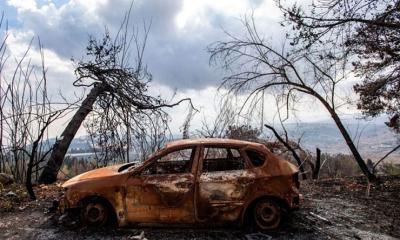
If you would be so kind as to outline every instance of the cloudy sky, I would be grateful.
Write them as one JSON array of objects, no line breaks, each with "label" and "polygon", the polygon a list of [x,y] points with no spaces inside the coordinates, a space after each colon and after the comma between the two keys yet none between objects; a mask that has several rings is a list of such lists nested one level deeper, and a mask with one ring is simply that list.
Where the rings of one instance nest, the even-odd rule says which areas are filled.
[{"label": "cloudy sky", "polygon": [[[283,18],[272,0],[204,0],[200,1],[188,0],[135,0],[133,9],[134,21],[152,23],[145,55],[145,60],[154,79],[151,85],[151,91],[155,94],[159,94],[168,99],[176,92],[175,98],[190,97],[195,105],[200,111],[193,120],[193,128],[199,127],[203,119],[212,120],[219,103],[218,87],[225,73],[216,66],[210,66],[207,48],[213,42],[226,39],[225,30],[239,37],[243,32],[243,28],[239,20],[250,13],[254,14],[258,29],[266,38],[277,43],[283,40],[284,34],[278,23]],[[10,53],[14,56],[21,55],[32,38],[39,36],[45,48],[45,55],[48,74],[49,87],[55,97],[60,90],[67,96],[80,91],[71,85],[74,79],[72,58],[78,59],[84,55],[89,35],[99,36],[103,33],[105,25],[112,31],[120,26],[123,14],[129,9],[132,0],[1,0],[0,9],[4,11],[8,24],[9,31],[8,46]],[[305,102],[306,111],[299,111],[298,118],[303,121],[309,121],[327,118],[326,112],[317,105],[311,102]],[[187,105],[184,104],[170,111],[172,121],[170,126],[174,132],[178,132],[187,110]],[[29,52],[33,62],[39,62],[40,56],[35,48]],[[343,110],[347,114],[352,113],[354,109]]]}]

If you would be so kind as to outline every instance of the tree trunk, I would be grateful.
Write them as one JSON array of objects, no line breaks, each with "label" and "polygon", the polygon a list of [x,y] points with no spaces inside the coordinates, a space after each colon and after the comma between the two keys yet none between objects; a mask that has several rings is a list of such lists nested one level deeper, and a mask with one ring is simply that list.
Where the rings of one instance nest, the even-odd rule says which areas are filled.
[{"label": "tree trunk", "polygon": [[332,116],[336,124],[343,136],[354,157],[363,173],[367,176],[368,180],[372,182],[376,181],[376,177],[368,168],[366,164],[358,151],[351,138],[340,119],[335,112]]},{"label": "tree trunk", "polygon": [[31,200],[36,200],[36,198],[35,194],[33,190],[32,183],[32,175],[33,167],[36,155],[39,142],[39,141],[41,137],[44,132],[45,127],[43,130],[42,128],[41,134],[38,138],[38,139],[33,142],[32,147],[31,153],[29,155],[29,160],[27,168],[26,179],[25,184],[27,191],[30,196]]},{"label": "tree trunk", "polygon": [[32,200],[36,200],[36,198],[35,194],[33,190],[32,183],[32,170],[33,166],[34,156],[32,155],[29,160],[27,171],[25,185],[29,195],[31,199]]},{"label": "tree trunk", "polygon": [[311,89],[312,93],[311,95],[315,96],[325,107],[327,109],[339,130],[340,131],[357,163],[364,174],[368,179],[368,181],[372,182],[376,182],[377,180],[376,176],[369,170],[367,166],[355,145],[354,145],[353,141],[350,136],[336,112],[328,103],[324,98]]},{"label": "tree trunk", "polygon": [[55,182],[57,178],[58,171],[62,165],[65,155],[76,133],[85,119],[88,114],[92,111],[93,105],[97,99],[97,97],[103,93],[106,89],[106,85],[97,83],[94,86],[89,93],[78,110],[73,117],[64,130],[59,140],[57,140],[55,144],[49,160],[43,170],[39,178],[39,183],[50,184]]},{"label": "tree trunk", "polygon": [[319,173],[321,166],[321,150],[318,148],[316,148],[316,159],[315,166],[313,170],[313,173],[312,178],[314,179],[318,179],[319,175]]}]

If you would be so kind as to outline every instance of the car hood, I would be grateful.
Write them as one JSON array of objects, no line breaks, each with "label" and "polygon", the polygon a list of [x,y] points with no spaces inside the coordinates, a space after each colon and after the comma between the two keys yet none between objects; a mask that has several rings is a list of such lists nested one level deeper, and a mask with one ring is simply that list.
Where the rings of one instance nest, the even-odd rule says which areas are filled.
[{"label": "car hood", "polygon": [[89,171],[76,176],[65,182],[62,186],[64,188],[76,183],[83,181],[96,179],[99,178],[107,177],[119,174],[118,169],[125,164],[119,164],[121,165],[117,165],[106,167],[101,168]]}]

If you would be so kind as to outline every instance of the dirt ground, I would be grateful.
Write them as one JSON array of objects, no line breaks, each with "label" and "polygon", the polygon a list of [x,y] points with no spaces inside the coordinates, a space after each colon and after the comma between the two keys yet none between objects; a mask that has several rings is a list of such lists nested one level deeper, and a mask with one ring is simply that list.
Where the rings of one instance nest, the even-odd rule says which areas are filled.
[{"label": "dirt ground", "polygon": [[[60,220],[60,216],[52,210],[53,200],[58,198],[62,193],[58,185],[36,187],[38,201],[29,201],[21,186],[16,185],[6,188],[0,188],[0,239],[150,239],[246,239],[250,240],[263,239],[400,239],[400,176],[396,177],[382,177],[379,185],[371,187],[370,196],[366,196],[367,185],[362,178],[356,178],[336,179],[302,182],[301,192],[303,196],[300,209],[290,214],[283,223],[280,229],[274,232],[267,232],[252,236],[250,231],[245,229],[231,228],[214,229],[206,228],[150,228],[116,229],[109,228],[97,229],[90,229],[73,224],[70,220]],[[11,190],[15,195],[9,194]]]}]

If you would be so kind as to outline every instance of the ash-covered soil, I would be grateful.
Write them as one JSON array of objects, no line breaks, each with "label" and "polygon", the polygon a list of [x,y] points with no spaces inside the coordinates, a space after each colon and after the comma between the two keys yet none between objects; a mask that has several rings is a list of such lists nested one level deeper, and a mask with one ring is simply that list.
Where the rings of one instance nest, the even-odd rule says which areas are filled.
[{"label": "ash-covered soil", "polygon": [[[370,195],[366,196],[367,184],[363,178],[334,179],[314,181],[303,181],[301,191],[303,196],[300,209],[290,214],[283,223],[280,229],[274,232],[266,232],[252,236],[249,229],[227,228],[198,228],[194,227],[188,228],[142,228],[120,229],[107,228],[97,229],[90,229],[71,223],[72,220],[64,219],[60,221],[61,216],[51,210],[53,200],[58,198],[61,193],[59,185],[39,186],[35,188],[39,200],[31,202],[19,187],[15,185],[7,188],[0,188],[0,239],[147,239],[151,240],[172,239],[396,239],[400,238],[400,177],[381,177],[381,184],[370,187]],[[12,196],[8,194],[10,190],[17,193]]]}]

